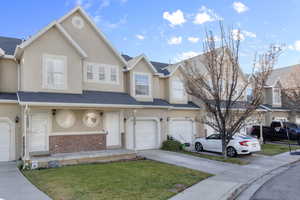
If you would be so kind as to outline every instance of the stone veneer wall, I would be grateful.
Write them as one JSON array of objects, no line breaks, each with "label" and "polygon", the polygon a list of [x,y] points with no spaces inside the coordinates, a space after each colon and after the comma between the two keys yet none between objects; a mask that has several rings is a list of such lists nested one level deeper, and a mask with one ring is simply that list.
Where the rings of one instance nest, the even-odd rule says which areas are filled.
[{"label": "stone veneer wall", "polygon": [[87,151],[95,151],[102,150],[106,149],[106,134],[88,134],[86,135],[66,135],[50,136],[49,139],[49,150],[51,154],[62,153],[69,153]]}]

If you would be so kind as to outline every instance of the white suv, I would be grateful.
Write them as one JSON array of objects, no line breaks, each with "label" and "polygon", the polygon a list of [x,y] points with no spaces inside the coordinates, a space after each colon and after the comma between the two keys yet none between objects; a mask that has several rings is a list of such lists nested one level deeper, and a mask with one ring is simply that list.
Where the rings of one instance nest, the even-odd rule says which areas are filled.
[{"label": "white suv", "polygon": [[[231,140],[228,145],[227,150],[227,154],[229,157],[233,157],[237,155],[238,154],[249,154],[253,152],[261,151],[261,147],[259,141],[255,138],[247,136],[241,135],[235,135]],[[221,135],[219,134],[213,134],[205,138],[197,138],[194,140],[195,150],[198,152],[205,151],[203,150],[217,152],[222,152],[222,144]]]}]

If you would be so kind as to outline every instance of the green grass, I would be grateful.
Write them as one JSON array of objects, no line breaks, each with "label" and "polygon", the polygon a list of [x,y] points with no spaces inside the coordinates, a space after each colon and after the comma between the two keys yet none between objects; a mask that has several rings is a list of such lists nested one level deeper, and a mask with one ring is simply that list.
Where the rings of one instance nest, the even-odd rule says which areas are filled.
[{"label": "green grass", "polygon": [[181,151],[181,153],[182,153],[195,156],[207,159],[223,162],[235,164],[241,165],[245,165],[249,164],[249,161],[244,160],[237,158],[229,158],[229,156],[226,160],[223,156],[207,155],[209,154],[200,153],[185,151]]},{"label": "green grass", "polygon": [[[290,151],[289,150],[289,146],[288,145],[276,144],[262,144],[261,147],[262,151],[257,153],[261,154],[271,156],[286,152]],[[298,148],[300,147],[298,146],[299,147],[295,146],[291,146],[292,150],[294,150]]]},{"label": "green grass", "polygon": [[31,182],[55,200],[110,200],[119,199],[134,200],[167,199],[176,194],[179,190],[174,190],[176,184],[183,184],[186,188],[210,176],[210,174],[162,163],[146,160],[140,160],[138,161],[119,162],[104,164],[94,164],[70,166],[60,168],[39,170],[25,171],[23,173]]}]

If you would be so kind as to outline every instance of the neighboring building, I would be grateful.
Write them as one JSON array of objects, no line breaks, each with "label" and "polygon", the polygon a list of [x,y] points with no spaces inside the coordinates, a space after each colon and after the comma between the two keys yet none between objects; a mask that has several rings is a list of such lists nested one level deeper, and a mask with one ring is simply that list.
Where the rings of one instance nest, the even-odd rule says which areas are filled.
[{"label": "neighboring building", "polygon": [[200,107],[190,101],[190,97],[186,94],[181,79],[181,71],[180,67],[171,72],[166,68],[168,64],[149,61],[145,54],[133,58],[126,55],[120,55],[81,7],[77,7],[59,20],[53,22],[38,33],[25,41],[18,39],[0,37],[0,47],[4,53],[0,58],[0,161],[15,160],[21,158],[29,162],[36,156],[43,156],[61,153],[69,153],[122,148],[136,150],[159,148],[162,142],[170,135],[183,142],[191,142],[194,137],[202,134],[198,120]]},{"label": "neighboring building", "polygon": [[282,93],[282,89],[285,89],[297,87],[299,85],[300,65],[294,65],[290,66],[276,69],[273,70],[268,79],[265,88],[265,101],[263,106],[268,110],[265,120],[266,121],[266,125],[270,125],[271,121],[275,120],[276,121],[287,121],[294,122],[300,125],[300,113],[291,110],[287,101],[284,97]]}]

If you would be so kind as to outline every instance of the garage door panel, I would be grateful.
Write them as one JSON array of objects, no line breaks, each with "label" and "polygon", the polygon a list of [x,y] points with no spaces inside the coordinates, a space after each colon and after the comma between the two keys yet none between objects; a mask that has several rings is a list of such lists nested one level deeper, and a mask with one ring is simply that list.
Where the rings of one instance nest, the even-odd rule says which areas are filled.
[{"label": "garage door panel", "polygon": [[4,122],[0,122],[0,161],[7,161],[11,160],[9,159],[10,141],[10,127],[8,123]]},{"label": "garage door panel", "polygon": [[157,123],[156,121],[148,120],[146,121],[137,121],[136,124],[136,148],[137,150],[152,149],[157,148]]},{"label": "garage door panel", "polygon": [[170,135],[175,139],[181,142],[182,143],[191,143],[194,137],[193,132],[193,122],[189,120],[173,120],[171,124],[171,130]]}]

